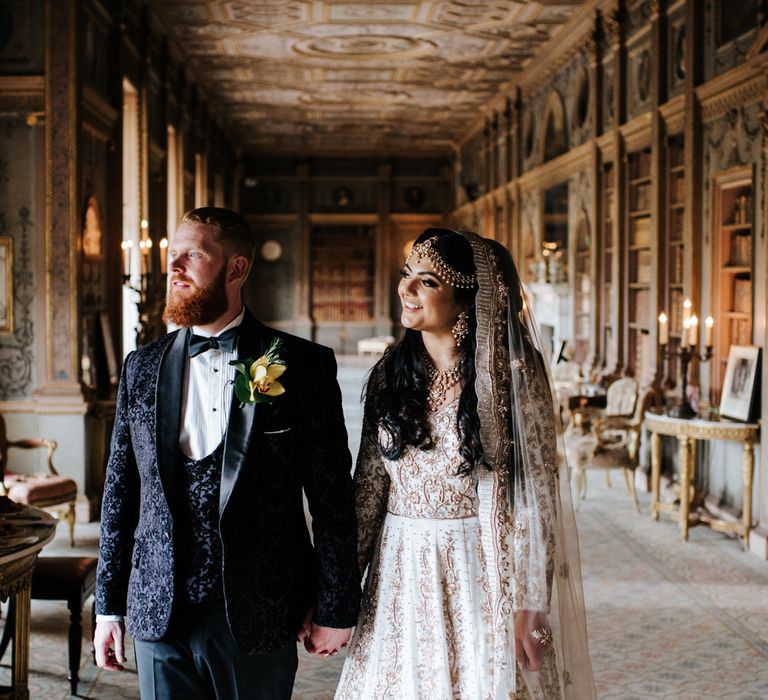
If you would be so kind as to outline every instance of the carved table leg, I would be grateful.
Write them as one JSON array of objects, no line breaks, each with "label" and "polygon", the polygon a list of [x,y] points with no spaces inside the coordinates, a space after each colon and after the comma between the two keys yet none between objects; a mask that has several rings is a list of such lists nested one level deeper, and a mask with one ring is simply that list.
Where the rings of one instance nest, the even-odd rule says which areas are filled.
[{"label": "carved table leg", "polygon": [[753,443],[748,440],[744,442],[743,453],[743,466],[742,464],[744,496],[743,511],[742,540],[745,550],[749,548],[749,534],[751,529],[752,511],[752,496],[754,460]]},{"label": "carved table leg", "polygon": [[688,541],[689,517],[690,505],[689,494],[692,472],[691,465],[692,439],[683,436],[680,440],[680,471],[681,475],[680,484],[680,504],[679,521],[681,534],[684,540]]},{"label": "carved table leg", "polygon": [[31,594],[31,576],[26,584],[14,594],[15,602],[15,625],[13,645],[13,670],[12,681],[15,699],[24,700],[29,699],[28,683],[29,638],[30,628]]},{"label": "carved table leg", "polygon": [[661,457],[661,440],[659,434],[653,432],[651,435],[651,455],[652,477],[652,494],[651,515],[657,522],[659,518],[659,512],[658,507],[660,496],[660,479]]}]

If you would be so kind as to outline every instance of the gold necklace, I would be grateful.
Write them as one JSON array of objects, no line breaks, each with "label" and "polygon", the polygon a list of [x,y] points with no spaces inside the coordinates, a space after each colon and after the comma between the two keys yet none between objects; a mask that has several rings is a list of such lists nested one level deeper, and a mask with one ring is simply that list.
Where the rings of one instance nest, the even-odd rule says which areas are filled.
[{"label": "gold necklace", "polygon": [[438,370],[430,358],[425,355],[426,368],[429,381],[427,403],[430,412],[433,412],[442,406],[449,390],[459,382],[461,378],[460,365],[460,360],[446,370]]}]

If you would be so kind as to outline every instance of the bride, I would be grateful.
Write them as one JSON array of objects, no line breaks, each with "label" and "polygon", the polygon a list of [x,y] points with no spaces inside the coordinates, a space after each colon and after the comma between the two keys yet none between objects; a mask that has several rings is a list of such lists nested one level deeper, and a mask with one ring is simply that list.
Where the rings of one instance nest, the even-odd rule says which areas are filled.
[{"label": "bride", "polygon": [[595,698],[587,641],[577,540],[560,431],[550,381],[537,334],[511,257],[503,246],[475,234],[428,228],[417,240],[403,268],[399,288],[405,337],[374,366],[367,385],[362,438],[356,472],[360,572],[368,570],[361,614],[336,694],[337,700],[424,699]]}]

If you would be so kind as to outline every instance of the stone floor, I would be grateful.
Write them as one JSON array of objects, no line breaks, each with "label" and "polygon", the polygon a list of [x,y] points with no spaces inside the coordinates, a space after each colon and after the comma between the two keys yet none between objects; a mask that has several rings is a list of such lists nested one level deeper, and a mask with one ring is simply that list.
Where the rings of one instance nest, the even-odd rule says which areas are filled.
[{"label": "stone floor", "polygon": [[[658,524],[649,519],[649,497],[641,495],[642,515],[637,515],[619,477],[614,479],[614,489],[607,489],[602,474],[589,474],[589,496],[578,513],[591,650],[599,698],[611,699],[673,698],[683,700],[712,700],[726,698],[749,700],[768,698],[768,564],[743,552],[736,541],[702,527],[693,529],[688,543],[681,542],[676,524],[662,518]],[[31,699],[57,700],[70,697],[66,677],[66,646],[67,612],[65,603],[33,601],[30,673]],[[99,672],[91,662],[88,642],[84,640],[79,697],[104,699],[138,697],[134,664],[121,674]],[[319,660],[300,652],[300,665],[294,695],[295,700],[322,700],[331,699],[343,659]],[[359,440],[360,410],[358,400],[368,361],[342,358],[340,373],[351,446]],[[96,552],[98,531],[95,524],[77,525],[77,550],[69,550],[64,526],[43,554],[66,553],[88,554]],[[8,680],[8,656],[0,670],[0,684]],[[84,611],[89,620],[90,602]]]}]

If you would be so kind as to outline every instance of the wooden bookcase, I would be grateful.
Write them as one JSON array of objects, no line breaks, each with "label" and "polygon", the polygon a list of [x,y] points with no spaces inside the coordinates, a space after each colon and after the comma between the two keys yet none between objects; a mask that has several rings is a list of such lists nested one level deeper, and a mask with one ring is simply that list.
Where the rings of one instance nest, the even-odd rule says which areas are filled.
[{"label": "wooden bookcase", "polygon": [[601,272],[598,292],[600,296],[601,324],[601,352],[604,362],[610,365],[616,360],[614,325],[617,309],[617,290],[614,283],[613,258],[614,248],[614,222],[616,199],[615,188],[616,184],[614,163],[607,163],[603,166],[601,199],[602,217],[600,224],[600,240],[601,244],[598,248],[601,259],[599,260]]},{"label": "wooden bookcase", "polygon": [[312,234],[311,277],[312,281],[311,288],[312,314],[315,323],[339,323],[372,322],[374,315],[375,238],[371,226],[323,226],[315,229]]},{"label": "wooden bookcase", "polygon": [[574,267],[574,360],[580,364],[587,360],[592,344],[592,337],[591,316],[592,306],[591,233],[589,223],[586,217],[582,215],[577,222],[575,234]]},{"label": "wooden bookcase", "polygon": [[[679,347],[682,330],[682,311],[684,298],[683,275],[684,242],[683,236],[685,213],[685,187],[686,180],[684,160],[684,139],[681,135],[670,137],[667,146],[668,173],[667,190],[667,208],[666,235],[664,243],[663,259],[665,263],[664,279],[665,297],[662,305],[669,317],[669,348],[673,350]],[[666,364],[668,379],[676,385],[678,381],[678,362],[672,361]]]},{"label": "wooden bookcase", "polygon": [[716,176],[714,181],[713,234],[714,256],[714,291],[715,345],[712,365],[713,377],[713,400],[718,400],[723,381],[730,345],[750,345],[753,341],[753,222],[754,200],[752,169],[748,167],[736,169]]},{"label": "wooden bookcase", "polygon": [[650,291],[654,266],[651,247],[652,227],[652,184],[650,175],[651,151],[649,147],[629,154],[628,159],[627,200],[627,250],[626,254],[628,287],[627,372],[641,380],[647,375],[650,362],[650,327],[654,320]]}]

